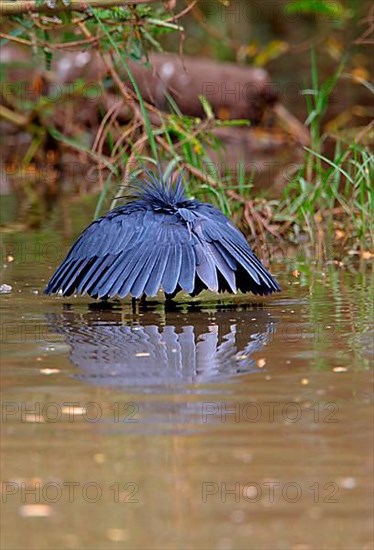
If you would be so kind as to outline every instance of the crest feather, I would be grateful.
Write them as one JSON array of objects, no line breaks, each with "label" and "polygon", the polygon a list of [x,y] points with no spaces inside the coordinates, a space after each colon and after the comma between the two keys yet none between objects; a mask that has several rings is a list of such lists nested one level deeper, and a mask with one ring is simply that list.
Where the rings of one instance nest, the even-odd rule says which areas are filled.
[{"label": "crest feather", "polygon": [[174,185],[170,176],[166,179],[161,175],[150,171],[146,171],[146,178],[142,181],[137,181],[132,185],[133,191],[132,196],[136,199],[148,201],[153,205],[164,207],[171,207],[188,200],[185,191],[182,181],[182,175],[178,177],[177,181]]}]

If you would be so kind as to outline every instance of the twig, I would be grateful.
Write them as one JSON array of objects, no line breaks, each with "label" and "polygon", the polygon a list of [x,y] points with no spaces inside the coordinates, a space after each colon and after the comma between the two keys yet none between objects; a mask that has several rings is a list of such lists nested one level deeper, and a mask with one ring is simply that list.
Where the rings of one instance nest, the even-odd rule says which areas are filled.
[{"label": "twig", "polygon": [[10,109],[3,105],[0,105],[0,118],[2,118],[19,126],[26,126],[29,122],[29,118],[25,116]]},{"label": "twig", "polygon": [[110,73],[113,79],[126,102],[132,103],[132,107],[137,118],[142,120],[141,114],[136,101],[134,95],[121,79],[118,74],[115,68],[112,60],[110,55],[104,54],[102,57],[107,69]]},{"label": "twig", "polygon": [[114,165],[118,163],[122,155],[122,151],[119,150],[123,142],[127,140],[130,144],[131,136],[135,135],[136,130],[142,126],[141,120],[136,122],[131,122],[129,128],[126,130],[122,130],[122,133],[117,140],[115,144],[111,153],[111,160]]},{"label": "twig", "polygon": [[61,12],[77,11],[84,12],[89,8],[108,8],[116,6],[121,6],[119,7],[143,4],[154,3],[161,0],[75,0],[70,0],[69,5],[61,5],[61,2],[52,9],[46,2],[42,4],[34,0],[24,0],[20,1],[4,1],[0,3],[0,16],[6,16],[19,14],[36,13],[42,13],[55,14]]},{"label": "twig", "polygon": [[179,13],[174,15],[171,17],[164,20],[166,22],[172,22],[177,20],[182,17],[188,13],[193,9],[197,2],[197,0],[193,0],[190,4],[180,12]]},{"label": "twig", "polygon": [[115,196],[111,204],[111,210],[115,207],[118,200],[124,193],[129,181],[130,177],[131,170],[136,161],[137,155],[140,155],[148,139],[147,135],[143,134],[132,147],[132,151],[129,157],[126,165],[125,172],[124,176]]},{"label": "twig", "polygon": [[28,40],[24,39],[14,36],[4,33],[0,32],[0,38],[3,38],[7,40],[22,44],[23,45],[32,46],[32,42]]},{"label": "twig", "polygon": [[[97,148],[104,133],[105,126],[109,118],[111,118],[115,112],[115,116],[117,115],[117,111],[121,108],[123,104],[123,100],[120,100],[115,103],[112,106],[107,112],[103,118],[101,122],[95,138],[94,142],[92,146],[92,151],[98,150],[97,149]],[[108,126],[110,127],[110,123]]]}]

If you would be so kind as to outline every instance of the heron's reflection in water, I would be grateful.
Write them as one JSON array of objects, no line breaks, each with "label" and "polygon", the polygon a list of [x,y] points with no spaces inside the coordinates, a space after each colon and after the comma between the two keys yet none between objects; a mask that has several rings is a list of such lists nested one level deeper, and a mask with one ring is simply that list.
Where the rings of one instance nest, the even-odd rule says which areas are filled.
[{"label": "heron's reflection in water", "polygon": [[162,309],[152,308],[139,315],[126,314],[124,310],[116,309],[76,313],[72,310],[48,317],[53,330],[65,336],[66,343],[70,346],[70,359],[79,369],[79,378],[95,384],[113,386],[140,391],[165,391],[165,386],[214,383],[222,382],[257,369],[252,354],[261,350],[270,340],[276,329],[276,322],[270,313],[261,307],[253,308],[216,306],[187,308],[166,312]]}]

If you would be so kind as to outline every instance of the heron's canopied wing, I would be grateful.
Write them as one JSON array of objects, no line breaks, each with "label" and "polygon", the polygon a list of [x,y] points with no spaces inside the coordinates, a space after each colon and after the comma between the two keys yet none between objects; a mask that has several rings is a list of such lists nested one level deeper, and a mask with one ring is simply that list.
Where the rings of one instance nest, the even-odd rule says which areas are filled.
[{"label": "heron's canopied wing", "polygon": [[[203,241],[209,244],[210,255],[213,259],[219,270],[230,285],[231,289],[235,292],[235,285],[242,290],[250,290],[258,294],[266,294],[280,290],[279,285],[264,267],[252,251],[243,235],[221,212],[210,205],[201,205],[198,209],[198,216],[194,228],[194,233]],[[250,277],[247,284],[241,275],[244,270]],[[234,269],[237,273],[234,282],[232,273]]]},{"label": "heron's canopied wing", "polygon": [[[155,295],[160,287],[168,294],[173,294],[178,286],[187,292],[190,292],[190,286],[194,287],[195,265],[196,261],[193,249],[195,240],[189,233],[187,225],[176,222],[165,226],[160,234],[154,251],[155,259],[153,265],[153,269],[149,271],[149,276],[145,283],[144,292],[147,296],[151,296]],[[183,273],[183,263],[186,252],[191,258],[191,270],[187,273]]]},{"label": "heron's canopied wing", "polygon": [[97,278],[126,246],[135,244],[140,235],[140,231],[144,220],[144,211],[139,210],[127,213],[125,207],[122,215],[112,213],[93,222],[84,230],[70,250],[67,256],[58,268],[49,282],[45,290],[46,295],[61,291],[63,295],[69,295],[76,291],[82,293],[86,292],[89,285],[92,285],[93,278]]},{"label": "heron's canopied wing", "polygon": [[180,273],[178,283],[180,287],[188,293],[192,293],[194,289],[195,279],[196,257],[192,246],[185,245],[181,247],[182,259]]},{"label": "heron's canopied wing", "polygon": [[[191,235],[186,225],[171,215],[157,213],[150,209],[129,209],[125,206],[92,223],[80,236],[49,282],[45,291],[48,295],[60,291],[64,295],[70,295],[76,292],[83,294],[87,293],[93,297],[112,297],[116,295],[123,297],[129,294],[138,298],[144,293],[148,296],[154,296],[161,287],[166,292],[172,294],[178,286],[188,292],[193,291],[196,259],[193,249],[197,239]],[[185,265],[186,271],[181,273]]]},{"label": "heron's canopied wing", "polygon": [[217,293],[219,289],[217,273],[216,263],[207,243],[201,239],[195,248],[196,256],[196,273],[200,280],[205,284],[207,288]]}]

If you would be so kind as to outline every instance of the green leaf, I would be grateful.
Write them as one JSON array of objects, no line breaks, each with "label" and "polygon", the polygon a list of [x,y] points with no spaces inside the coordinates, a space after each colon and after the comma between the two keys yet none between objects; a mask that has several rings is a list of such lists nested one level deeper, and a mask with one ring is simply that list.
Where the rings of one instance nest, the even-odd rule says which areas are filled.
[{"label": "green leaf", "polygon": [[201,95],[198,96],[200,102],[202,105],[204,111],[208,119],[214,119],[214,114],[211,106],[209,102],[205,96]]}]

